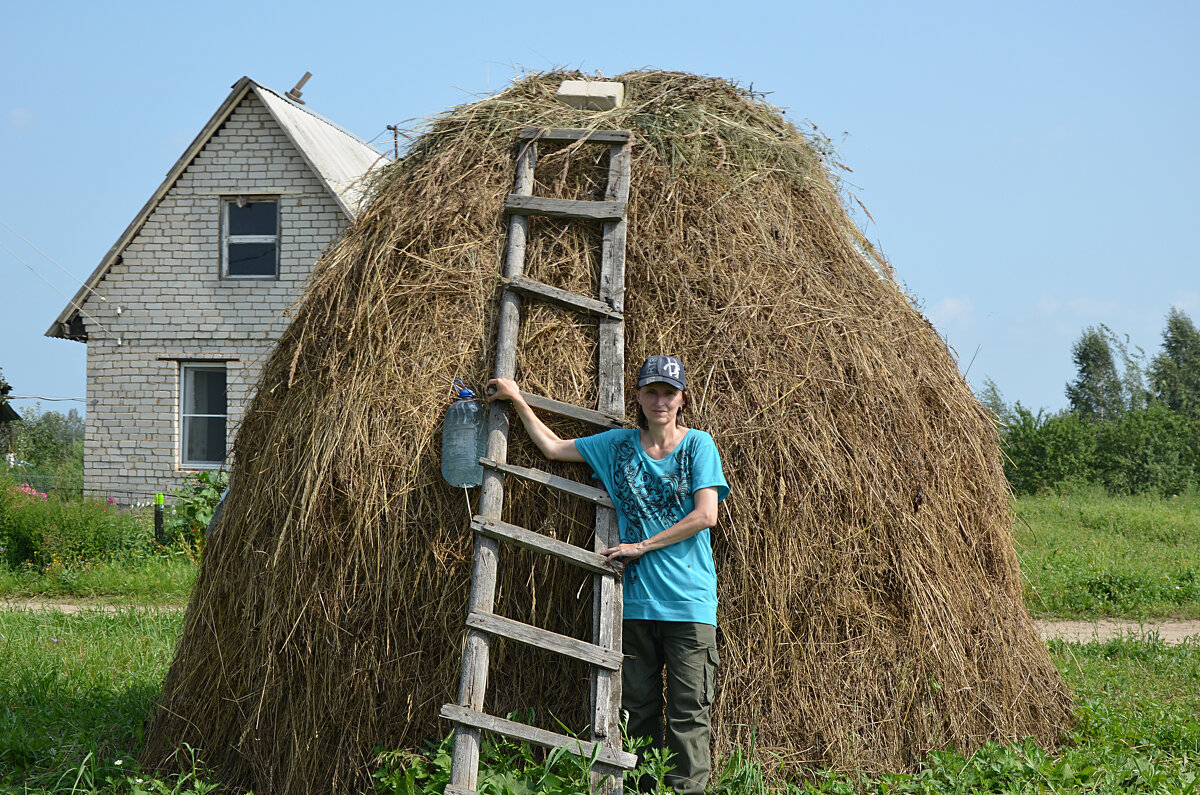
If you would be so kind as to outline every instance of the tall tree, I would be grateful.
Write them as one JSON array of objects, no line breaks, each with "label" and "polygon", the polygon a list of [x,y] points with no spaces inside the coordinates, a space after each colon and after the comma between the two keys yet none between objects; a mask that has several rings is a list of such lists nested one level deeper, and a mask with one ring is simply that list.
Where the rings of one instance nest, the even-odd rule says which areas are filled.
[{"label": "tall tree", "polygon": [[20,420],[20,415],[8,404],[8,395],[12,388],[4,379],[2,371],[0,369],[0,456],[6,456],[12,450],[14,430],[13,424]]},{"label": "tall tree", "polygon": [[56,411],[42,411],[39,403],[25,410],[22,420],[16,424],[16,433],[13,445],[13,451],[17,457],[37,467],[55,467],[81,453],[84,430],[83,419],[74,408],[66,416]]},{"label": "tall tree", "polygon": [[1200,333],[1187,314],[1173,307],[1168,314],[1164,330],[1162,351],[1155,357],[1150,366],[1151,379],[1155,393],[1164,404],[1173,410],[1193,417],[1200,416]]},{"label": "tall tree", "polygon": [[981,403],[987,408],[994,418],[1002,427],[1013,425],[1018,417],[1012,408],[1006,403],[998,386],[992,378],[988,377],[984,381],[984,388],[978,396]]},{"label": "tall tree", "polygon": [[1077,369],[1077,378],[1066,385],[1066,395],[1073,410],[1083,418],[1100,421],[1112,420],[1121,414],[1125,404],[1123,382],[1116,366],[1109,340],[1110,332],[1103,327],[1087,327],[1072,348],[1072,357]]}]

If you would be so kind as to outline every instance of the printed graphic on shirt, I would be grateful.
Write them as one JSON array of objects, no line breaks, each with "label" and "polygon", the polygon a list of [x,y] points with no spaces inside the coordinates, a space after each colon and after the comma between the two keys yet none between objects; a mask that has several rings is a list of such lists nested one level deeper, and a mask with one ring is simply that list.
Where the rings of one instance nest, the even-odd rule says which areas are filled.
[{"label": "printed graphic on shirt", "polygon": [[670,526],[684,517],[683,503],[691,494],[691,461],[687,450],[677,450],[677,465],[674,477],[655,474],[649,471],[639,455],[635,440],[627,439],[617,443],[614,450],[613,471],[614,496],[626,518],[628,538],[622,540],[628,543],[635,543],[649,537],[642,526],[642,519],[658,520],[662,526]]},{"label": "printed graphic on shirt", "polygon": [[[676,451],[677,465],[674,477],[665,475],[656,475],[648,469],[640,457],[636,438],[619,441],[614,447],[612,478],[615,492],[614,497],[626,519],[622,542],[633,543],[649,538],[651,534],[643,526],[643,520],[656,521],[659,527],[670,526],[684,517],[683,502],[690,496],[691,470],[690,457],[684,449]],[[635,582],[638,578],[638,559],[626,563],[626,576]]]}]

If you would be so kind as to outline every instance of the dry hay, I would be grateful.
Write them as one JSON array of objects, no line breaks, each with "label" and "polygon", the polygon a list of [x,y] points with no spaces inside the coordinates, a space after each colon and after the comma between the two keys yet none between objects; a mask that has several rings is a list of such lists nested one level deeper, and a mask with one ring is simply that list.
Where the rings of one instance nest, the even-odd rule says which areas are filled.
[{"label": "dry hay", "polygon": [[[264,793],[339,792],[366,786],[374,749],[413,746],[448,732],[436,711],[456,693],[471,559],[466,504],[438,475],[440,419],[454,375],[479,386],[488,374],[505,219],[499,211],[512,182],[517,131],[528,125],[634,130],[626,311],[626,369],[653,352],[679,353],[690,370],[690,424],[714,433],[733,490],[713,535],[719,578],[722,673],[715,709],[716,750],[735,744],[782,757],[790,770],[827,766],[871,772],[908,770],[930,750],[1027,737],[1053,746],[1071,723],[1072,701],[1024,609],[996,433],[936,331],[917,313],[846,214],[819,137],[802,135],[759,96],[721,80],[664,71],[626,74],[627,104],[605,113],[575,111],[552,99],[563,73],[530,76],[494,97],[453,109],[435,121],[379,184],[375,201],[324,260],[268,366],[236,442],[235,488],[208,549],[142,761],[165,766],[182,742],[197,748],[222,781]],[[494,653],[487,705],[493,715],[532,707],[538,723],[583,729],[587,671],[545,652],[500,642]],[[594,406],[595,324],[528,303],[517,373],[523,389]],[[497,613],[578,637],[591,636],[588,578],[557,562],[504,548]],[[595,291],[599,231],[580,224],[534,220],[526,274],[579,293]],[[589,542],[592,510],[575,499],[509,481],[505,519],[581,544]],[[606,147],[542,146],[537,173],[539,195],[589,199],[602,190]],[[547,465],[516,428],[509,460],[586,480],[582,465]],[[577,436],[588,429],[560,423],[560,432]]]}]

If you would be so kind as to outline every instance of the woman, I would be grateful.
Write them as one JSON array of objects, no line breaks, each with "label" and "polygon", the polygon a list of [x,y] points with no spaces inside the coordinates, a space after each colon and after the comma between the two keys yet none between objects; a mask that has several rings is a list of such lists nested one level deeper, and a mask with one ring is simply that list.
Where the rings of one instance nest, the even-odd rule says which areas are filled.
[{"label": "woman", "polygon": [[[671,356],[650,356],[640,369],[636,396],[638,428],[612,430],[580,439],[562,439],[541,422],[522,398],[515,381],[503,379],[488,382],[495,390],[488,400],[511,400],[529,435],[547,459],[588,463],[604,484],[618,513],[621,543],[602,552],[609,561],[623,560],[624,625],[623,709],[628,712],[627,735],[649,737],[654,748],[668,747],[674,756],[668,782],[680,795],[700,795],[706,784],[711,770],[709,713],[718,659],[715,641],[717,596],[709,529],[716,523],[718,502],[729,493],[716,447],[710,434],[684,426],[680,417],[688,402],[682,362]],[[664,735],[662,674],[666,668],[666,727]]]}]

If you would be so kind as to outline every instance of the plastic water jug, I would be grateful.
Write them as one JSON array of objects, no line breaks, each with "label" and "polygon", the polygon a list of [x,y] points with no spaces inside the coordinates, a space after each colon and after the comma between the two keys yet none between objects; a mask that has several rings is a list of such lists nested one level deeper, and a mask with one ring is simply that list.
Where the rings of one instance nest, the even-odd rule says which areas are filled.
[{"label": "plastic water jug", "polygon": [[442,434],[442,457],[441,472],[445,481],[453,487],[475,487],[482,483],[482,467],[477,460],[486,454],[486,426],[487,406],[476,400],[473,391],[462,388],[458,393],[458,399],[454,401],[446,412]]}]

